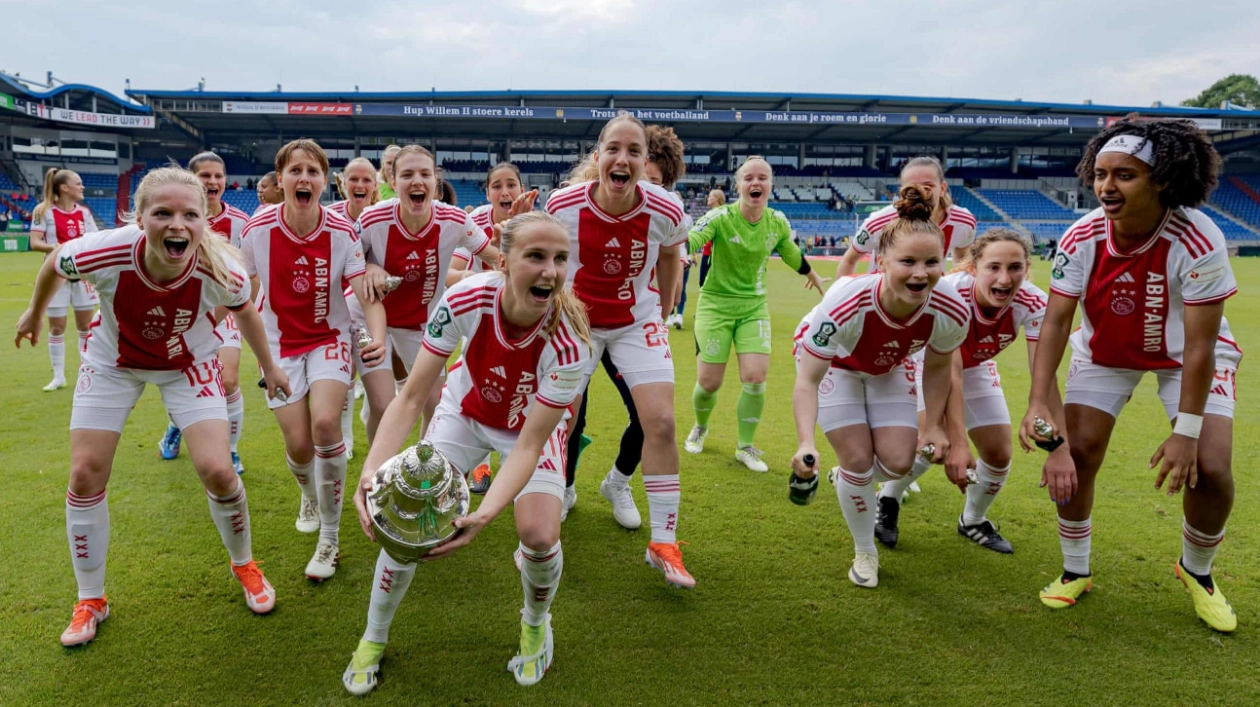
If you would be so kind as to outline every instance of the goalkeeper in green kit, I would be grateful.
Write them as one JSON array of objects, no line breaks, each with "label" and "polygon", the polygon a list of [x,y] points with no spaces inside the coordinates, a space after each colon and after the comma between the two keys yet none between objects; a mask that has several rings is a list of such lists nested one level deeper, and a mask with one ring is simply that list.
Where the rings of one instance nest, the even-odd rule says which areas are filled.
[{"label": "goalkeeper in green kit", "polygon": [[694,225],[688,239],[689,253],[699,252],[709,241],[713,243],[712,266],[701,289],[694,324],[697,353],[697,382],[692,394],[696,422],[684,444],[687,453],[701,454],[708,431],[709,422],[725,372],[731,346],[735,347],[742,389],[737,403],[738,443],[735,458],[751,471],[764,472],[769,470],[753,440],[765,402],[765,386],[771,349],[771,328],[765,281],[766,267],[771,254],[777,250],[784,263],[809,279],[806,286],[824,293],[824,281],[814,272],[793,240],[789,221],[781,212],[767,207],[773,184],[772,168],[762,157],[750,156],[734,174],[739,201],[711,210]]}]

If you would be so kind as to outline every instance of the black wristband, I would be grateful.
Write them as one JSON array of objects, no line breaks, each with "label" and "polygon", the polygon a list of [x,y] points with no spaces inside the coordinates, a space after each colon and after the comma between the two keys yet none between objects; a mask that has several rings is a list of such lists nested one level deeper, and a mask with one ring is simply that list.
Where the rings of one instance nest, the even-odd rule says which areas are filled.
[{"label": "black wristband", "polygon": [[800,275],[806,275],[806,276],[812,272],[812,268],[810,264],[807,260],[803,254],[801,257],[801,264],[797,271]]},{"label": "black wristband", "polygon": [[1046,441],[1038,440],[1034,440],[1035,445],[1048,453],[1054,451],[1065,443],[1064,438],[1060,435],[1054,439]]}]

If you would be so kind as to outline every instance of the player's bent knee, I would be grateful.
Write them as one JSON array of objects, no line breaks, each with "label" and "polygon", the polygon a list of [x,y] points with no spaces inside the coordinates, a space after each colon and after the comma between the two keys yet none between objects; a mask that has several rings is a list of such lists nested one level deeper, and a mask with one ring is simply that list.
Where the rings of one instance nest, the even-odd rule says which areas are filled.
[{"label": "player's bent knee", "polygon": [[558,515],[553,523],[541,523],[518,529],[518,536],[521,544],[531,551],[540,552],[548,550],[555,546],[560,540],[560,526]]},{"label": "player's bent knee", "polygon": [[314,445],[325,446],[334,444],[341,440],[340,410],[334,415],[319,414],[312,421],[312,430]]}]

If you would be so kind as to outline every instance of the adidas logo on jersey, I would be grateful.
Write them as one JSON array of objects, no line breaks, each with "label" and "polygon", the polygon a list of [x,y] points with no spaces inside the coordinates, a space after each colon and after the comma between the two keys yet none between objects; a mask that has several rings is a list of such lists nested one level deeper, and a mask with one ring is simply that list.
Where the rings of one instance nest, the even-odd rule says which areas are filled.
[{"label": "adidas logo on jersey", "polygon": [[149,316],[162,317],[167,317],[162,307],[158,306],[148,311],[147,313]]},{"label": "adidas logo on jersey", "polygon": [[506,374],[504,366],[495,366],[490,369],[492,373],[493,373],[501,378],[506,378]]},{"label": "adidas logo on jersey", "polygon": [[884,348],[890,348],[899,349],[901,344],[895,340],[884,344]]},{"label": "adidas logo on jersey", "polygon": [[606,248],[620,248],[620,244],[617,238],[614,237],[605,244]]},{"label": "adidas logo on jersey", "polygon": [[1134,283],[1137,281],[1132,274],[1126,271],[1117,278],[1117,283]]},{"label": "adidas logo on jersey", "polygon": [[295,265],[309,265],[308,259],[304,256],[302,256],[297,260],[295,261]]},{"label": "adidas logo on jersey", "polygon": [[731,243],[740,244],[742,244],[742,242],[738,236],[733,236],[730,240]]},{"label": "adidas logo on jersey", "polygon": [[985,337],[978,342],[982,344],[987,344],[994,343],[994,338],[990,335]]},{"label": "adidas logo on jersey", "polygon": [[415,251],[411,251],[405,260],[419,260],[420,258]]}]

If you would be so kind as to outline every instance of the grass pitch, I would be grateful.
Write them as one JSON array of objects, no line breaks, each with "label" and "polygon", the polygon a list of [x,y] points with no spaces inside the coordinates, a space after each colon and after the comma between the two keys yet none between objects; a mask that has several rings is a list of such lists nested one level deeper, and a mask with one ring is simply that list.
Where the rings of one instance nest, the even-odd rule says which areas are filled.
[{"label": "grass pitch", "polygon": [[[881,553],[881,584],[875,591],[855,588],[845,577],[853,548],[833,493],[825,481],[815,504],[803,509],[786,502],[787,463],[796,445],[791,410],[790,333],[816,299],[786,267],[770,266],[775,345],[759,445],[767,451],[772,473],[751,474],[734,462],[737,379],[729,373],[703,456],[682,455],[683,497],[680,537],[698,586],[692,593],[672,590],[642,560],[648,531],[627,532],[616,526],[597,485],[614,458],[625,414],[603,374],[595,377],[588,433],[597,440],[582,457],[578,503],[563,529],[566,569],[554,608],[557,655],[549,676],[536,688],[519,688],[504,669],[516,646],[521,588],[510,555],[516,543],[509,510],[457,557],[421,568],[394,622],[380,689],[366,699],[370,704],[993,704],[1260,704],[1260,556],[1257,552],[1260,488],[1251,465],[1260,443],[1257,364],[1245,358],[1240,375],[1234,453],[1238,500],[1214,574],[1241,617],[1237,634],[1220,637],[1200,623],[1171,569],[1180,549],[1180,500],[1155,492],[1146,461],[1168,431],[1149,378],[1121,417],[1100,483],[1094,518],[1094,591],[1073,609],[1052,613],[1035,596],[1061,569],[1054,509],[1038,485],[1041,456],[1017,454],[1010,482],[990,513],[1017,549],[1012,557],[983,551],[955,534],[962,498],[934,471],[903,511],[899,548]],[[316,542],[292,527],[300,496],[284,464],[280,433],[258,390],[249,387],[242,453],[252,515],[254,552],[278,593],[277,608],[266,618],[248,613],[186,454],[172,463],[159,460],[156,447],[166,421],[156,390],[147,391],[125,429],[110,486],[111,537],[107,585],[113,613],[91,645],[67,651],[57,641],[76,598],[63,525],[71,391],[40,392],[49,375],[45,348],[3,353],[0,401],[8,412],[0,440],[0,705],[338,704],[351,702],[339,679],[363,629],[376,553],[347,508],[342,527],[342,567],[324,585],[308,582],[302,572]],[[1260,353],[1260,260],[1234,260],[1241,291],[1226,308],[1243,350]],[[14,323],[28,301],[37,255],[0,256],[0,321]],[[690,400],[695,368],[690,330],[693,298],[685,331],[671,331],[677,369],[677,419],[680,442],[692,423]],[[1024,414],[1028,377],[1021,343],[1000,359],[1013,419]],[[357,480],[367,449],[359,427],[349,483]],[[647,521],[641,481],[633,490]],[[1038,280],[1045,285],[1047,267],[1037,262]],[[78,357],[67,354],[71,380]]]}]

